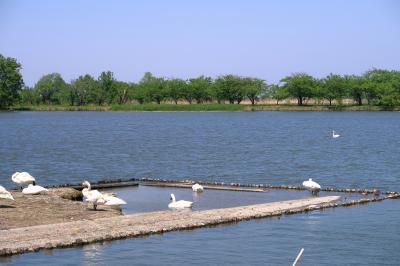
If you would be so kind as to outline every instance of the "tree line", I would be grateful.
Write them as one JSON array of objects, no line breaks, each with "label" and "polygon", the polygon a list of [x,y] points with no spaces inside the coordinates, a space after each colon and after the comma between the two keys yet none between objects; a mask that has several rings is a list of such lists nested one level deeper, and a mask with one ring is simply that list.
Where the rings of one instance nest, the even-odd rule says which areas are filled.
[{"label": "tree line", "polygon": [[25,105],[34,105],[41,104],[54,105],[61,104],[75,106],[79,106],[91,104],[96,105],[125,104],[135,102],[140,104],[153,102],[159,104],[166,101],[177,104],[183,101],[189,104],[210,102],[238,104],[245,100],[249,100],[253,106],[259,99],[274,99],[278,105],[280,101],[288,99],[296,99],[298,105],[304,105],[311,99],[320,103],[342,105],[344,99],[353,99],[355,103],[359,105],[368,104],[381,105],[388,109],[400,105],[400,71],[393,71],[377,69],[370,70],[361,75],[342,75],[332,74],[319,79],[305,73],[295,73],[280,80],[279,84],[267,84],[264,80],[252,77],[245,77],[234,75],[225,75],[214,78],[203,76],[187,79],[157,77],[149,72],[145,73],[141,80],[135,84],[117,80],[112,71],[104,71],[97,78],[87,74],[70,81],[66,82],[59,73],[53,73],[42,76],[33,87],[24,86],[22,76],[20,72],[21,66],[15,59],[3,57],[0,53],[0,108],[6,108],[16,104]]}]

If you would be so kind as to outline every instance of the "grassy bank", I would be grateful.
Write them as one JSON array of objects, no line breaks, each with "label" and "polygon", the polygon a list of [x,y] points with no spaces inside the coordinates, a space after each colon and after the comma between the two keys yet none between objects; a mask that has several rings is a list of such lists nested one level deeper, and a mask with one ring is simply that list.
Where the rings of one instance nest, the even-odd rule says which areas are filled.
[{"label": "grassy bank", "polygon": [[82,106],[49,105],[40,105],[20,106],[16,106],[12,108],[12,110],[27,111],[251,111],[251,107],[246,105],[230,104],[177,104],[155,104],[151,103],[149,104],[129,104],[119,105],[97,106],[92,105]]},{"label": "grassy bank", "polygon": [[[113,105],[103,106],[91,105],[79,106],[57,105],[40,105],[18,106],[11,108],[11,110],[24,111],[199,111],[197,112],[206,111],[384,111],[381,106],[369,105],[364,105],[360,106],[356,105],[336,106],[318,105],[306,105],[302,106],[294,105],[253,105],[255,106],[238,104],[190,104],[158,104],[150,103],[148,104],[135,104]],[[398,108],[393,111],[399,111],[399,108]]]}]

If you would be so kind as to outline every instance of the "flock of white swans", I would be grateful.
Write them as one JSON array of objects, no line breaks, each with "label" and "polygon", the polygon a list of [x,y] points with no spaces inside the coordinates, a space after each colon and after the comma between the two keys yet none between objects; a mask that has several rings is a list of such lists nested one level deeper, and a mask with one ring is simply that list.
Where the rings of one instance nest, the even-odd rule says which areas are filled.
[{"label": "flock of white swans", "polygon": [[[83,188],[82,192],[84,201],[92,204],[95,211],[98,205],[115,206],[125,205],[126,203],[123,199],[119,198],[114,194],[91,189],[91,184],[87,181],[82,182]],[[16,172],[11,177],[12,181],[20,186],[23,194],[32,195],[36,195],[49,190],[36,184],[35,178],[26,172]],[[173,209],[178,209],[191,208],[194,202],[183,200],[177,201],[174,194],[170,194],[170,198],[171,202],[168,204],[168,208]],[[317,195],[321,189],[321,186],[310,178],[301,184],[314,195]],[[0,185],[0,198],[14,200],[12,194]],[[204,192],[204,187],[197,183],[192,186],[192,190],[197,193]]]},{"label": "flock of white swans", "polygon": [[[118,206],[126,204],[126,203],[123,199],[119,198],[114,194],[91,189],[91,185],[88,181],[84,181],[82,184],[84,188],[82,189],[83,201],[93,204],[93,209],[96,210],[98,205],[114,206]],[[23,194],[30,195],[35,195],[43,193],[49,191],[43,187],[36,184],[36,179],[27,172],[17,172],[12,175],[11,179],[15,183],[20,187]],[[182,200],[176,201],[175,195],[171,193],[171,201],[168,205],[169,208],[174,209],[191,208],[193,203],[193,202]],[[0,198],[14,200],[14,198],[10,192],[0,185]],[[200,192],[204,191],[203,186],[196,184],[192,186],[192,190],[196,192]]]}]

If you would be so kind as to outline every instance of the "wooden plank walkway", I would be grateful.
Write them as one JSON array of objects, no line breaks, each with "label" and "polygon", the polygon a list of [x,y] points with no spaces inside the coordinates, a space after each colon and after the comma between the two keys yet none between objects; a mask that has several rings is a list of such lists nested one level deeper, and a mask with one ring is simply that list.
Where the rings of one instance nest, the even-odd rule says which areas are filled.
[{"label": "wooden plank walkway", "polygon": [[81,220],[77,221],[53,224],[41,225],[4,230],[0,230],[0,255],[9,255],[35,251],[45,248],[55,248],[86,244],[101,241],[133,237],[166,232],[170,231],[195,228],[245,220],[279,215],[289,212],[298,212],[307,210],[310,206],[314,208],[319,205],[328,204],[338,200],[340,196],[326,196],[269,203],[229,208],[200,211],[182,210],[184,211],[172,211],[170,210],[104,218],[92,220]]}]

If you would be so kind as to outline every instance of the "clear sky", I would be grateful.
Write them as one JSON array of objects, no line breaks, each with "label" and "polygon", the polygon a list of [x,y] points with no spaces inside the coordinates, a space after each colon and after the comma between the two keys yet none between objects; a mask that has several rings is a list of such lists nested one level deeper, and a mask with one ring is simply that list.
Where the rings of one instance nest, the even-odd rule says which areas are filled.
[{"label": "clear sky", "polygon": [[310,0],[242,1],[205,0],[191,1],[179,0],[96,1],[41,1],[0,0],[0,53],[6,56],[15,57],[22,64],[24,80],[27,85],[32,85],[44,74],[60,72],[66,81],[87,73],[96,76],[103,70],[111,70],[119,80],[137,82],[147,70],[158,76],[188,78],[204,74],[213,77],[229,73],[264,78],[270,83],[294,72],[306,72],[319,78],[330,73],[349,74],[359,74],[371,67],[400,70],[400,0],[360,0],[314,1]]}]

